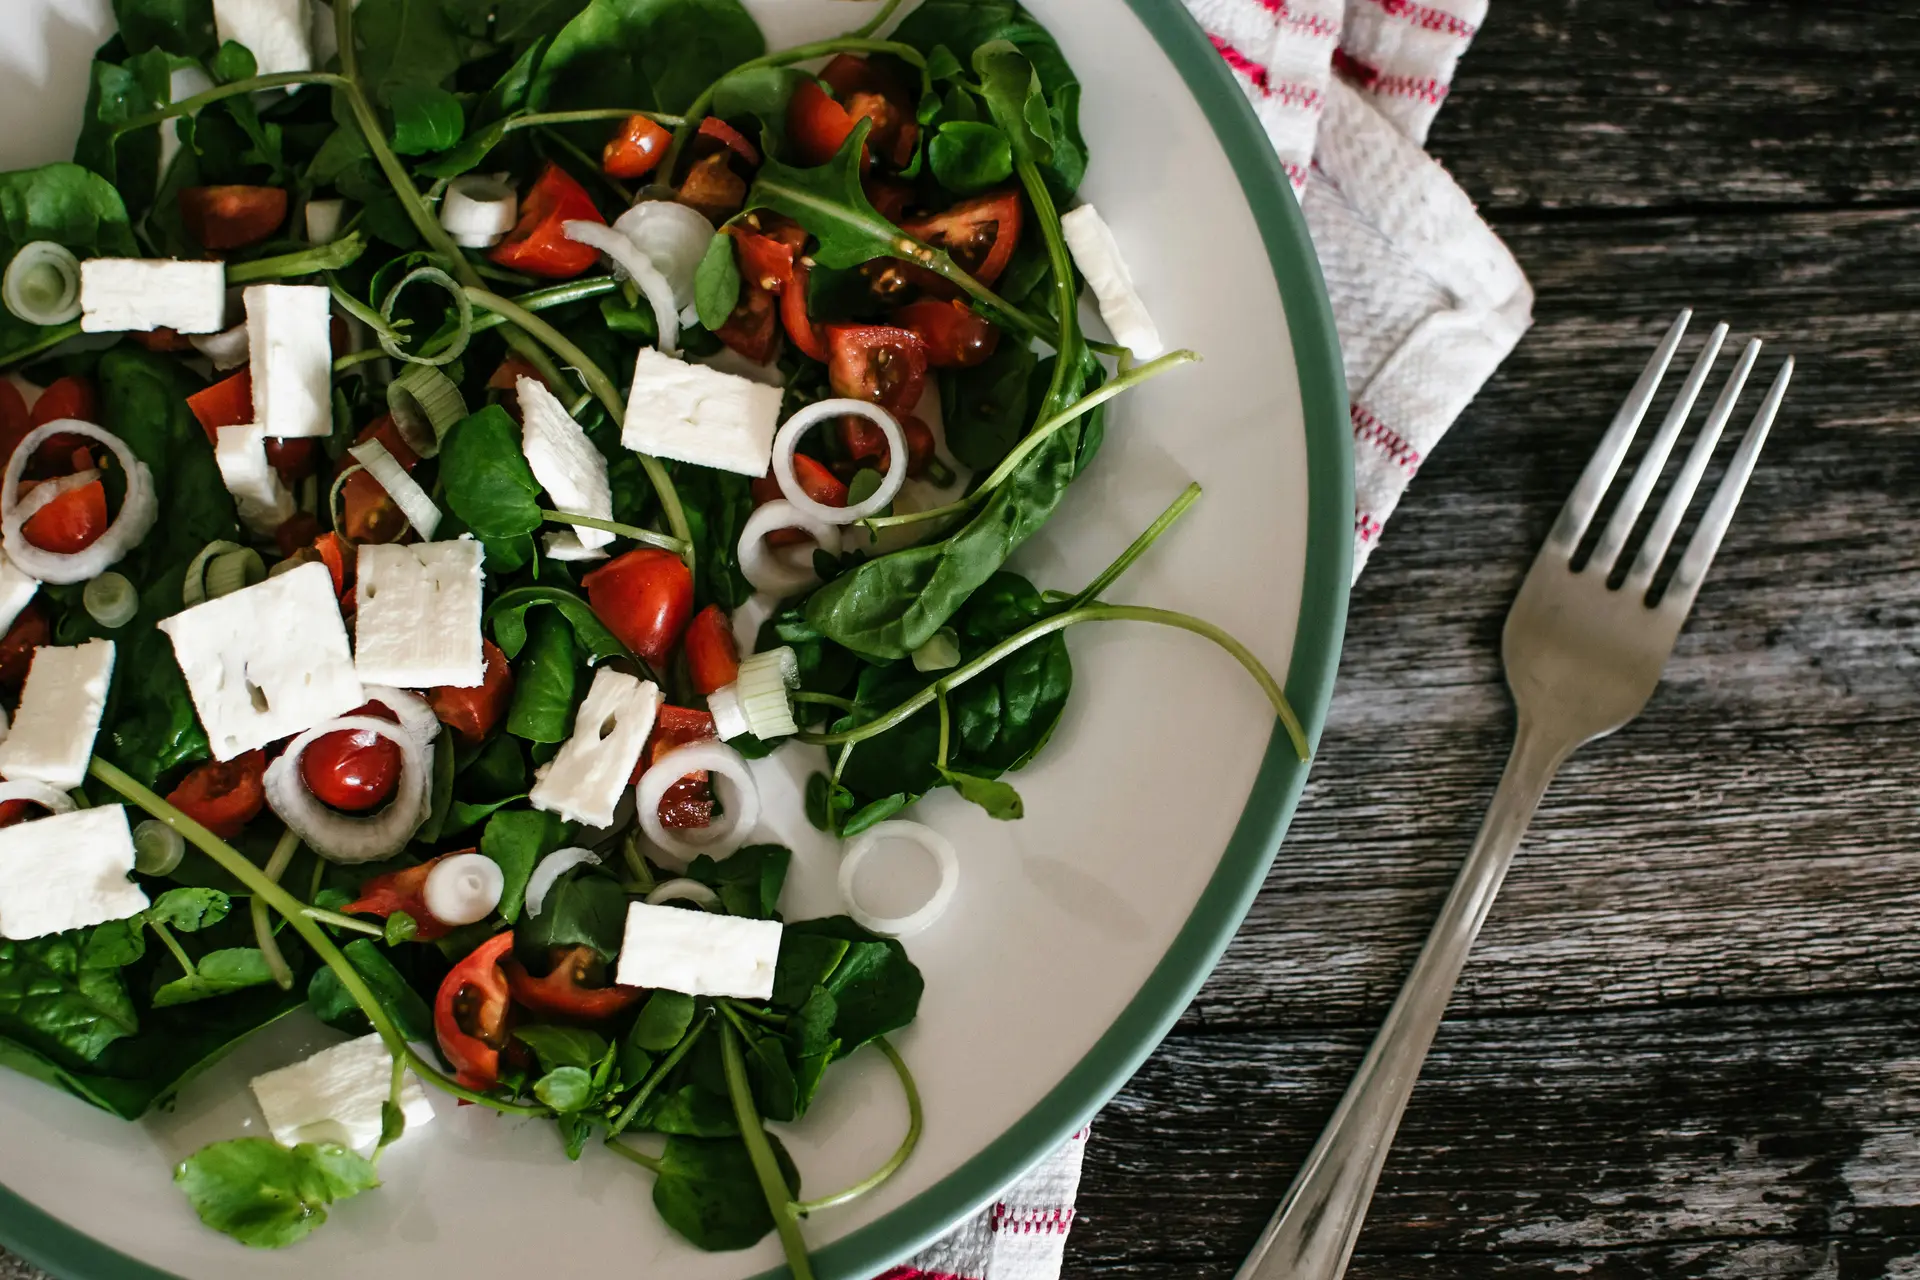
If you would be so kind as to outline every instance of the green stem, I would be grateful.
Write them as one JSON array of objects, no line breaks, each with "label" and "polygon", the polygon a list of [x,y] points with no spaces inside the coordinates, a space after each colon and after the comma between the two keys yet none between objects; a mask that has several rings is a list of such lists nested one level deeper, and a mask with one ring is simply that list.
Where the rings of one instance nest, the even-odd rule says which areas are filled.
[{"label": "green stem", "polygon": [[282,72],[248,78],[222,85],[150,112],[129,118],[114,127],[112,134],[116,137],[132,131],[158,124],[168,119],[190,114],[219,101],[268,89],[308,85],[328,85],[338,88],[350,87],[347,76],[318,72]]},{"label": "green stem", "polygon": [[943,691],[936,696],[939,721],[939,730],[937,747],[936,770],[942,774],[946,773],[950,744],[950,712],[948,700]]},{"label": "green stem", "polygon": [[[275,939],[267,902],[256,894],[250,901],[250,912],[257,945],[265,960],[276,984],[283,990],[292,990],[294,975]],[[264,869],[265,876],[278,885],[299,846],[299,836],[289,827],[279,839]]]},{"label": "green stem", "polygon": [[81,325],[78,319],[70,322],[47,329],[42,336],[25,346],[7,354],[4,358],[5,365],[16,365],[53,348],[82,333]]},{"label": "green stem", "polygon": [[511,1115],[550,1116],[550,1109],[509,1103],[480,1094],[448,1078],[414,1052],[356,968],[321,927],[304,913],[307,906],[265,875],[243,855],[121,769],[97,755],[89,762],[88,773],[141,809],[170,826],[283,916],[335,975],[394,1056],[404,1056],[415,1073],[446,1092]]},{"label": "green stem", "polygon": [[1144,606],[1095,604],[1067,610],[1039,621],[1005,639],[975,659],[942,676],[879,718],[841,732],[821,734],[803,732],[794,736],[800,741],[823,746],[852,745],[876,736],[900,724],[941,697],[977,677],[1008,656],[1030,643],[1080,623],[1098,621],[1136,621],[1171,627],[1208,638],[1232,655],[1258,682],[1285,728],[1301,761],[1311,759],[1311,746],[1280,684],[1250,650],[1219,626],[1183,613]]},{"label": "green stem", "polygon": [[[1047,245],[1051,268],[1060,333],[1056,346],[1058,354],[1046,398],[1042,403],[1042,413],[1057,412],[1064,408],[1069,378],[1075,374],[1079,358],[1078,306],[1072,260],[1062,234],[1060,220],[1049,189],[1032,158],[1021,147],[1017,167],[1024,187],[1036,211],[1036,219]],[[1016,139],[1024,137],[1018,124],[1002,120],[998,123]]]},{"label": "green stem", "polygon": [[1053,433],[1104,403],[1165,372],[1200,359],[1194,351],[1180,348],[1113,379],[1041,422],[1016,445],[979,486],[967,495],[951,503],[919,511],[886,516],[875,516],[859,522],[870,530],[921,522],[962,514],[983,502]]},{"label": "green stem", "polygon": [[852,700],[833,695],[803,690],[793,692],[791,696],[796,703],[821,705],[834,708],[850,715],[856,708],[856,704]]},{"label": "green stem", "polygon": [[383,929],[366,921],[314,906],[304,907],[304,914],[317,922],[333,927],[360,933],[376,938],[385,937]]},{"label": "green stem", "polygon": [[196,966],[166,926],[158,920],[149,920],[148,923],[156,935],[171,953],[183,970],[183,976],[192,976],[196,971]]},{"label": "green stem", "polygon": [[628,892],[647,893],[655,887],[655,878],[639,848],[639,828],[636,824],[621,841],[621,852],[632,877]]},{"label": "green stem", "polygon": [[512,118],[503,127],[504,133],[526,128],[610,120],[624,120],[639,115],[667,127],[677,127],[684,121],[681,116],[651,110],[618,108],[603,108],[555,112],[533,113]]},{"label": "green stem", "polygon": [[853,38],[871,37],[898,9],[904,0],[887,0],[881,10],[872,18],[849,34]]},{"label": "green stem", "polygon": [[468,266],[477,274],[483,278],[525,289],[536,283],[535,278],[524,274],[499,267],[483,259],[477,259],[470,251],[465,255]]},{"label": "green stem", "polygon": [[664,1163],[659,1159],[645,1154],[614,1138],[609,1138],[605,1144],[609,1150],[625,1158],[658,1175],[664,1172]]},{"label": "green stem", "polygon": [[662,1061],[650,1072],[635,1095],[616,1117],[611,1126],[607,1141],[610,1145],[635,1118],[642,1107],[657,1087],[691,1050],[705,1031],[712,1016],[711,1008],[701,1011],[699,1019]]},{"label": "green stem", "polygon": [[689,545],[681,540],[648,529],[574,512],[541,509],[539,515],[550,522],[581,526],[600,530],[672,552],[684,558],[691,553]]},{"label": "green stem", "polygon": [[326,244],[282,255],[229,265],[225,273],[226,283],[231,286],[260,281],[308,275],[339,270],[357,261],[367,248],[367,240],[360,232],[352,232]]},{"label": "green stem", "polygon": [[809,1257],[799,1226],[795,1205],[756,1108],[746,1072],[739,1032],[731,1019],[721,1022],[723,1068],[738,1127],[777,1230],[793,1280],[814,1280]]},{"label": "green stem", "polygon": [[1072,599],[1071,606],[1076,608],[1094,601],[1156,542],[1159,537],[1201,496],[1202,487],[1194,481],[1175,500],[1119,557]]},{"label": "green stem", "polygon": [[583,150],[564,134],[554,129],[543,129],[540,136],[572,157],[582,170],[593,177],[615,197],[623,207],[632,205],[634,201],[633,193],[623,184],[604,172],[598,160]]},{"label": "green stem", "polygon": [[[612,275],[573,281],[517,295],[511,300],[524,309],[536,312],[598,297],[619,290],[620,284]],[[386,352],[376,346],[339,357],[333,363],[334,372],[341,373],[359,364],[386,357]],[[493,312],[484,312],[475,318],[470,333],[475,334],[507,324],[505,317]],[[423,353],[427,355],[437,354],[454,338],[450,336]],[[365,307],[354,298],[354,304]]]},{"label": "green stem", "polygon": [[849,1202],[878,1188],[901,1168],[917,1146],[923,1127],[922,1103],[913,1076],[900,1055],[883,1036],[872,1042],[886,1055],[903,1087],[909,1111],[909,1128],[899,1147],[881,1167],[859,1183],[831,1195],[794,1204],[796,1213],[807,1215]]}]

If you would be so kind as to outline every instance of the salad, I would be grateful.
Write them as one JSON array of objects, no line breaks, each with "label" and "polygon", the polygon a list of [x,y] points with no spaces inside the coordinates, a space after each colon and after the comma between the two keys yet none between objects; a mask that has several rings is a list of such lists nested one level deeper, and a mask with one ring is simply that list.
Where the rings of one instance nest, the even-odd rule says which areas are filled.
[{"label": "salad", "polygon": [[[873,1190],[911,1157],[921,1122],[911,1071],[888,1037],[913,1021],[924,983],[901,940],[933,925],[952,899],[963,851],[902,813],[940,787],[1006,821],[1025,806],[1010,777],[1047,747],[1073,689],[1068,629],[1113,620],[1177,627],[1225,647],[1254,676],[1305,758],[1306,741],[1275,680],[1241,644],[1201,618],[1102,598],[1199,495],[1193,486],[1092,581],[1042,589],[1005,566],[1097,458],[1108,401],[1197,357],[1162,347],[1105,221],[1074,195],[1087,163],[1075,76],[1048,33],[1009,0],[888,1],[848,35],[773,53],[737,0],[115,0],[120,32],[97,53],[75,161],[0,175],[0,550],[0,1063],[133,1120],[249,1035],[303,1007],[352,1038],[251,1083],[271,1135],[214,1142],[173,1174],[200,1219],[251,1247],[288,1246],[326,1222],[328,1206],[377,1186],[380,1154],[433,1119],[431,1094],[552,1123],[569,1159],[594,1142],[645,1170],[660,1217],[699,1248],[740,1249],[776,1232],[796,1277],[810,1275],[802,1220]],[[870,1044],[897,1072],[912,1119],[894,1156],[857,1186],[813,1195],[769,1126],[804,1117],[835,1064]],[[779,910],[790,850],[765,839],[753,760],[811,752],[806,819],[841,840],[843,916],[791,922]],[[903,839],[924,847],[941,876],[924,905],[891,917],[860,901],[856,870]],[[1114,341],[1082,331],[1084,285]]]}]

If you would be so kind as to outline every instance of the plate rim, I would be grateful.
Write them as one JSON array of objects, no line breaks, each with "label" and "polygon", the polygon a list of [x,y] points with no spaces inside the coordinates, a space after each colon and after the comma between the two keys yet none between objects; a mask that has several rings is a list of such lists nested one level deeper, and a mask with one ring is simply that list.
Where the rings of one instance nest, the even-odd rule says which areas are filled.
[{"label": "plate rim", "polygon": [[[1317,751],[1330,701],[1346,623],[1352,561],[1353,463],[1343,362],[1324,280],[1289,179],[1246,97],[1207,35],[1178,0],[1124,0],[1174,66],[1219,139],[1259,228],[1286,316],[1296,367],[1307,446],[1308,502],[1306,562],[1285,690]],[[1277,721],[1246,805],[1217,866],[1176,937],[1127,1007],[1067,1075],[1020,1119],[947,1176],[903,1205],[813,1253],[817,1280],[869,1280],[914,1254],[994,1199],[1011,1181],[1087,1123],[1127,1082],[1172,1028],[1237,932],[1261,887],[1297,806],[1311,765],[1297,760]],[[172,1274],[107,1246],[0,1185],[0,1247],[64,1280],[178,1280]],[[780,1265],[754,1279],[773,1280],[789,1273]]]}]

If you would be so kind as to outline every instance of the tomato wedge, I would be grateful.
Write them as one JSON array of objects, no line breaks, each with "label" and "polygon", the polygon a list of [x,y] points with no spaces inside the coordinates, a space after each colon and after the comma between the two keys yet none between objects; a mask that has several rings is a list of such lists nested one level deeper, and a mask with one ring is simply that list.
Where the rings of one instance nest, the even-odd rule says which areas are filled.
[{"label": "tomato wedge", "polygon": [[[635,771],[635,779],[673,748],[697,741],[717,740],[717,733],[713,718],[709,713],[664,704],[659,711],[651,734]],[[667,789],[660,802],[659,815],[662,825],[669,829],[697,829],[711,825],[713,798],[708,771],[700,770],[683,777]]]},{"label": "tomato wedge", "polygon": [[581,579],[594,613],[626,646],[655,666],[663,664],[692,614],[693,586],[691,573],[677,555],[658,548],[641,548],[625,553]]},{"label": "tomato wedge", "polygon": [[672,133],[644,115],[636,114],[629,117],[602,150],[602,170],[610,176],[621,179],[638,179],[653,171],[664,158],[672,142]]},{"label": "tomato wedge", "polygon": [[783,241],[737,227],[729,227],[726,233],[732,238],[741,279],[741,293],[733,312],[715,334],[722,342],[755,363],[765,364],[773,358],[780,327],[778,296],[790,286],[794,271],[793,248]]},{"label": "tomato wedge", "polygon": [[868,141],[873,151],[892,168],[903,169],[911,163],[919,134],[912,97],[899,79],[871,60],[851,53],[836,55],[820,73],[853,123],[865,118],[873,122]]},{"label": "tomato wedge", "polygon": [[514,1001],[535,1014],[546,1018],[592,1022],[605,1020],[630,1007],[647,993],[641,988],[605,984],[605,966],[592,947],[580,946],[559,952],[547,976],[534,978],[515,957],[509,956],[501,963]]},{"label": "tomato wedge", "polygon": [[405,912],[415,923],[414,937],[421,941],[433,941],[450,933],[454,927],[439,920],[426,908],[424,895],[426,880],[437,863],[453,854],[440,855],[416,866],[375,876],[362,884],[357,900],[341,908],[345,914],[374,916],[384,920],[399,912]]},{"label": "tomato wedge", "polygon": [[438,719],[468,744],[476,744],[484,740],[508,709],[513,692],[513,679],[510,665],[503,651],[491,641],[483,638],[484,673],[482,683],[475,687],[436,686],[426,692],[427,701]]},{"label": "tomato wedge", "polygon": [[690,675],[696,689],[703,697],[734,682],[739,673],[739,656],[729,620],[718,605],[710,604],[696,615],[688,627],[683,641]]},{"label": "tomato wedge", "polygon": [[502,1052],[508,1048],[511,1007],[509,986],[502,964],[514,941],[510,930],[487,941],[450,970],[437,991],[434,1009],[435,1037],[448,1062],[455,1068],[457,1082],[475,1091],[489,1089],[499,1081]]},{"label": "tomato wedge", "polygon": [[230,840],[239,834],[245,825],[260,813],[265,804],[263,779],[266,763],[263,753],[256,748],[226,762],[210,761],[195,768],[167,796],[168,802],[221,838]]},{"label": "tomato wedge", "polygon": [[711,143],[715,143],[736,155],[751,165],[757,166],[761,160],[760,152],[742,133],[718,117],[708,116],[703,118],[696,135],[700,141],[695,145],[702,148]]},{"label": "tomato wedge", "polygon": [[45,388],[32,407],[30,421],[31,427],[38,427],[60,419],[76,419],[90,422],[94,421],[97,401],[92,384],[82,377],[69,375],[56,379]]},{"label": "tomato wedge", "polygon": [[[854,119],[816,80],[809,78],[801,81],[790,98],[787,110],[788,137],[800,161],[807,166],[821,166],[836,155],[856,126]],[[863,151],[862,164],[863,168],[871,161]]]},{"label": "tomato wedge", "polygon": [[285,221],[288,209],[288,193],[284,188],[246,185],[223,185],[182,189],[179,194],[178,203],[184,225],[195,240],[208,250],[236,249],[265,241]]},{"label": "tomato wedge", "polygon": [[[301,777],[314,796],[329,807],[348,813],[362,813],[380,806],[393,794],[402,766],[402,751],[397,743],[369,729],[342,729],[322,735],[308,746],[298,761]],[[370,702],[348,714],[398,722],[398,716],[378,702]]]},{"label": "tomato wedge", "polygon": [[50,643],[50,624],[37,606],[31,603],[24,607],[0,642],[0,687],[17,688],[26,678],[35,648]]},{"label": "tomato wedge", "polygon": [[811,267],[803,258],[795,258],[790,284],[781,294],[780,307],[782,323],[788,337],[797,349],[813,360],[826,364],[830,357],[830,350],[823,327],[814,324],[808,311],[808,291]]},{"label": "tomato wedge", "polygon": [[186,405],[202,426],[210,442],[217,446],[219,427],[251,424],[255,420],[250,369],[243,367],[240,371],[186,398]]},{"label": "tomato wedge", "polygon": [[97,540],[109,526],[105,488],[101,481],[94,480],[55,498],[26,520],[22,528],[23,536],[36,547],[55,554],[70,554],[83,550]]},{"label": "tomato wedge", "polygon": [[997,347],[999,331],[961,300],[925,298],[896,309],[890,317],[896,326],[910,329],[920,336],[926,346],[929,364],[934,368],[948,369],[974,367],[988,359]]},{"label": "tomato wedge", "polygon": [[564,279],[579,275],[595,265],[599,258],[598,250],[565,237],[564,223],[579,220],[601,223],[605,221],[585,189],[559,166],[549,162],[523,201],[518,221],[506,239],[488,252],[488,257],[498,265],[544,278]]},{"label": "tomato wedge", "polygon": [[830,348],[829,379],[836,394],[879,404],[897,417],[913,409],[922,395],[928,363],[926,344],[911,330],[887,326],[839,325],[826,328]]},{"label": "tomato wedge", "polygon": [[[803,492],[815,501],[828,506],[846,506],[848,498],[848,488],[824,465],[810,456],[796,452],[794,456],[795,474]],[[753,480],[750,487],[755,507],[783,497],[779,482],[771,474]],[[797,528],[770,531],[765,541],[772,546],[792,546],[812,541],[812,536]]]},{"label": "tomato wedge", "polygon": [[729,161],[730,151],[719,150],[695,161],[674,196],[678,202],[694,209],[718,226],[743,208],[747,193],[747,182],[734,172]]},{"label": "tomato wedge", "polygon": [[292,487],[316,469],[320,451],[320,441],[314,438],[270,438],[265,439],[264,448],[269,462],[284,483]]},{"label": "tomato wedge", "polygon": [[[991,287],[1005,271],[1018,244],[1024,216],[1018,192],[1009,190],[973,197],[944,212],[902,224],[902,229],[917,239],[946,251],[960,267]],[[946,284],[934,275],[933,280]]]}]

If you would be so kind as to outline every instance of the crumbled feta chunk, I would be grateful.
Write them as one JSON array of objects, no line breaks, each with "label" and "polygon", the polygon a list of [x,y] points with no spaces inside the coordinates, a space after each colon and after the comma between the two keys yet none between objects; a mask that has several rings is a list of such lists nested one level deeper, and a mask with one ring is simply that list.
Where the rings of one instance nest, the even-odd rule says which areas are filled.
[{"label": "crumbled feta chunk", "polygon": [[608,827],[654,724],[663,697],[656,685],[602,666],[595,673],[594,680],[577,713],[573,733],[554,758],[539,769],[528,799],[533,806],[592,827]]},{"label": "crumbled feta chunk", "polygon": [[767,999],[772,993],[783,928],[779,921],[728,916],[670,906],[633,903],[629,907],[616,979],[619,984],[669,990],[692,996],[720,996],[744,999]]},{"label": "crumbled feta chunk", "polygon": [[[522,450],[533,473],[556,509],[612,520],[611,492],[606,460],[557,398],[538,379],[520,376],[516,388],[523,421]],[[577,524],[574,528],[575,544],[586,551],[604,547],[614,540],[613,533]]]},{"label": "crumbled feta chunk", "polygon": [[327,568],[315,562],[189,609],[157,624],[167,633],[215,757],[223,761],[351,711],[365,701]]},{"label": "crumbled feta chunk", "polygon": [[580,562],[607,559],[609,552],[603,547],[586,547],[572,530],[564,530],[544,534],[545,555],[550,559],[562,562]]},{"label": "crumbled feta chunk", "polygon": [[36,592],[40,582],[19,568],[0,551],[0,636],[7,631]]},{"label": "crumbled feta chunk", "polygon": [[1116,342],[1131,349],[1138,359],[1151,359],[1165,352],[1164,344],[1136,289],[1114,235],[1092,204],[1084,204],[1061,217],[1062,233],[1075,262],[1098,300],[1100,312]]},{"label": "crumbled feta chunk", "polygon": [[330,293],[323,285],[251,285],[242,293],[246,309],[254,419],[265,435],[278,438],[324,437],[331,433],[331,370]]},{"label": "crumbled feta chunk", "polygon": [[767,475],[783,397],[782,389],[672,358],[649,346],[639,349],[621,440],[627,448],[658,457],[717,468],[759,478]]},{"label": "crumbled feta chunk", "polygon": [[312,70],[310,0],[213,0],[213,10],[218,37],[221,42],[233,41],[243,45],[253,54],[258,74]]},{"label": "crumbled feta chunk", "polygon": [[481,632],[483,572],[481,544],[469,538],[411,545],[367,544],[357,550],[355,665],[361,682],[407,688],[474,687],[484,683],[484,660]]},{"label": "crumbled feta chunk", "polygon": [[185,261],[164,259],[91,258],[81,262],[82,332],[150,331],[166,327],[183,334],[215,333],[224,327],[226,300],[224,263],[213,261]]},{"label": "crumbled feta chunk", "polygon": [[103,805],[0,827],[0,938],[25,940],[129,917],[146,909],[150,903],[143,891],[126,877],[133,871],[135,850],[123,805]]},{"label": "crumbled feta chunk", "polygon": [[259,426],[250,424],[218,427],[215,458],[224,484],[236,500],[236,511],[242,523],[255,533],[270,537],[296,510],[295,499],[269,461],[265,447],[266,435]]},{"label": "crumbled feta chunk", "polygon": [[61,789],[76,788],[83,782],[104,708],[114,665],[115,645],[111,640],[95,639],[78,646],[44,646],[36,648],[11,731],[0,749],[0,775],[10,781],[33,780]]},{"label": "crumbled feta chunk", "polygon": [[[377,1146],[382,1130],[382,1105],[390,1096],[393,1060],[379,1034],[372,1034],[325,1049],[300,1062],[254,1078],[250,1085],[275,1140],[285,1145],[332,1142],[366,1154]],[[402,1085],[400,1101],[408,1132],[434,1119],[434,1110],[420,1081],[409,1071]]]}]

